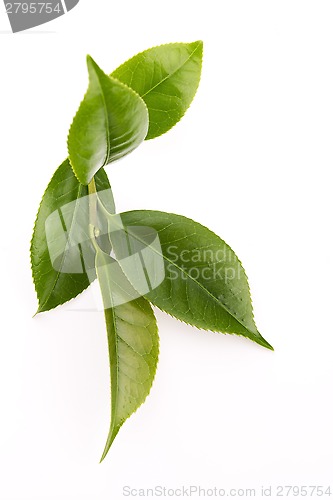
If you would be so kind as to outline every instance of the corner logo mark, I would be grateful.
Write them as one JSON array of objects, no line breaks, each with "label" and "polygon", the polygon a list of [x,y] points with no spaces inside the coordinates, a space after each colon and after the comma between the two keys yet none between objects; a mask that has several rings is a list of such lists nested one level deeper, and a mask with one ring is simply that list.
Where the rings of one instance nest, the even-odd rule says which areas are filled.
[{"label": "corner logo mark", "polygon": [[13,33],[23,31],[46,23],[63,15],[75,7],[79,2],[79,0],[53,0],[46,2],[37,2],[33,1],[19,2],[8,2],[4,0],[5,7]]}]

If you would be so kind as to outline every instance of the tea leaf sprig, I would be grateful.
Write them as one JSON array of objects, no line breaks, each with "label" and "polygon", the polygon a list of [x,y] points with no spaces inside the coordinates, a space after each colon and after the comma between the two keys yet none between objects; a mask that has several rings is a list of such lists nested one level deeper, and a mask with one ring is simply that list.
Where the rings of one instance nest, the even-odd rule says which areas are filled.
[{"label": "tea leaf sprig", "polygon": [[243,336],[269,349],[273,348],[259,333],[254,321],[248,281],[242,266],[234,252],[221,238],[199,223],[180,215],[150,210],[139,210],[117,214],[110,184],[104,167],[134,151],[143,141],[158,137],[170,130],[182,117],[192,102],[200,82],[203,45],[201,41],[191,43],[173,43],[152,48],[138,54],[123,64],[110,75],[105,74],[91,57],[87,58],[89,87],[70,128],[68,139],[68,157],[55,172],[43,196],[36,219],[31,244],[32,273],[38,299],[38,313],[48,311],[76,297],[97,277],[103,300],[109,351],[111,386],[111,418],[110,429],[102,459],[106,456],[122,424],[145,400],[150,391],[156,371],[159,349],[157,324],[151,304],[180,320],[201,329]]}]

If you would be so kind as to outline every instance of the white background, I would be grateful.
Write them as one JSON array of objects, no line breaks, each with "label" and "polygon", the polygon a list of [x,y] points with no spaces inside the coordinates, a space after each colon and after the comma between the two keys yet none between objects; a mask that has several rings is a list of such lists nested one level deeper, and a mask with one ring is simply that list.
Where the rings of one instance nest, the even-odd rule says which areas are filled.
[{"label": "white background", "polygon": [[[256,488],[259,496],[261,485],[333,485],[332,246],[333,88],[333,5],[331,1],[196,1],[182,0],[127,2],[81,0],[78,6],[62,18],[28,32],[12,35],[2,6],[0,17],[0,79],[1,203],[0,500],[121,500],[123,486],[142,487],[192,485],[226,488]],[[239,337],[196,331],[157,311],[161,341],[161,356],[153,389],[144,406],[123,426],[105,462],[98,464],[109,426],[109,379],[106,337],[102,312],[72,312],[71,305],[32,319],[37,303],[30,272],[29,243],[37,206],[52,173],[66,156],[66,132],[88,84],[84,58],[89,52],[107,73],[137,52],[163,42],[205,40],[205,53],[202,80],[196,99],[184,119],[167,135],[144,144],[130,156],[108,169],[119,210],[150,208],[185,214],[210,227],[231,245],[241,259],[249,277],[257,323],[262,334],[276,348],[273,353]]]}]

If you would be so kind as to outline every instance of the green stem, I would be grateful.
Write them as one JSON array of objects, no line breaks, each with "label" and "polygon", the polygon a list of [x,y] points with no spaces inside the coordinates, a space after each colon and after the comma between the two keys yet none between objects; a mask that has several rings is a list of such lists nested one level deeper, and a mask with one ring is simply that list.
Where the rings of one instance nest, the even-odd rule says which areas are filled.
[{"label": "green stem", "polygon": [[98,227],[97,222],[97,193],[95,181],[94,176],[91,181],[88,185],[89,201],[89,231],[92,243],[97,253],[100,249],[96,241],[96,236],[95,232],[97,227]]},{"label": "green stem", "polygon": [[89,195],[92,194],[93,194],[97,192],[96,187],[95,180],[94,176],[91,181],[88,185],[88,189]]}]

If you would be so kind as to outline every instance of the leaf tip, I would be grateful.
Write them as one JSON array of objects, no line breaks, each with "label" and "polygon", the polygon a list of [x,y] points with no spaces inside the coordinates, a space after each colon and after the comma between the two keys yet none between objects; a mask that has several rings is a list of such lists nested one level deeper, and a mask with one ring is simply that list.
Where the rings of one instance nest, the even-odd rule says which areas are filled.
[{"label": "leaf tip", "polygon": [[195,40],[197,41],[193,42],[193,45],[197,45],[198,47],[203,48],[204,43],[203,40]]},{"label": "leaf tip", "polygon": [[92,65],[96,65],[96,64],[93,58],[88,54],[87,53],[86,60],[87,66]]},{"label": "leaf tip", "polygon": [[45,304],[46,303],[40,303],[39,302],[38,307],[36,311],[32,317],[34,318],[39,314],[43,312],[45,312],[45,310],[48,310],[44,308]]},{"label": "leaf tip", "polygon": [[104,450],[99,463],[101,464],[103,462],[107,455],[112,445],[117,434],[118,434],[119,428],[117,430],[113,429],[110,433],[108,437],[107,442],[105,446]]},{"label": "leaf tip", "polygon": [[203,52],[203,48],[204,44],[203,40],[197,40],[193,42],[188,44],[194,52],[195,52],[200,55],[200,59],[202,60]]},{"label": "leaf tip", "polygon": [[266,348],[272,351],[274,351],[274,347],[270,344],[259,334],[259,336],[257,342],[257,343]]},{"label": "leaf tip", "polygon": [[88,54],[87,53],[86,60],[87,66],[89,75],[95,74],[99,75],[102,74],[106,76],[102,70],[93,58]]},{"label": "leaf tip", "polygon": [[99,463],[102,463],[106,457],[121,427],[123,422],[122,422],[117,425],[114,421],[114,417],[112,415],[111,418],[110,428],[106,443]]}]

